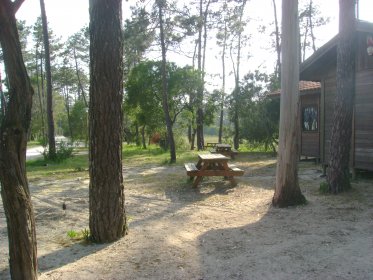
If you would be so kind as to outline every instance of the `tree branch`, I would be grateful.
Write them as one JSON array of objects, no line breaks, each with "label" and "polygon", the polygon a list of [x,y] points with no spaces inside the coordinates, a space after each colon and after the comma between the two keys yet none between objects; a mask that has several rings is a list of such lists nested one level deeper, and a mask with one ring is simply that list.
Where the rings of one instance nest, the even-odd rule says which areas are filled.
[{"label": "tree branch", "polygon": [[25,0],[16,0],[12,3],[13,9],[14,14],[16,14],[18,10],[21,6],[24,1]]}]

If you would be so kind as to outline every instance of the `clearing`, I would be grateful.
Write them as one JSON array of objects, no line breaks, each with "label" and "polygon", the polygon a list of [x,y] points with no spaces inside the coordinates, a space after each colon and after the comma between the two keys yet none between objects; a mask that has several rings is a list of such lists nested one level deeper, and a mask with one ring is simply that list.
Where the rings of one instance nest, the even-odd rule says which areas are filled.
[{"label": "clearing", "polygon": [[[246,279],[373,279],[373,188],[372,179],[359,179],[353,182],[353,188],[350,192],[339,195],[321,195],[318,190],[321,181],[321,167],[311,162],[300,162],[299,173],[301,189],[308,201],[308,205],[283,209],[271,208],[275,175],[275,159],[266,154],[239,154],[233,163],[245,171],[245,175],[237,178],[238,185],[232,188],[228,182],[216,177],[205,178],[197,189],[192,188],[185,171],[183,161],[173,166],[132,161],[124,164],[124,173],[127,214],[129,221],[129,235],[117,242],[103,245],[85,244],[67,236],[68,231],[80,231],[88,228],[88,172],[78,172],[69,179],[53,178],[31,178],[30,184],[36,217],[40,279]],[[0,279],[9,279],[7,237],[3,207],[0,201]],[[67,206],[66,211],[62,210],[63,201]]]}]

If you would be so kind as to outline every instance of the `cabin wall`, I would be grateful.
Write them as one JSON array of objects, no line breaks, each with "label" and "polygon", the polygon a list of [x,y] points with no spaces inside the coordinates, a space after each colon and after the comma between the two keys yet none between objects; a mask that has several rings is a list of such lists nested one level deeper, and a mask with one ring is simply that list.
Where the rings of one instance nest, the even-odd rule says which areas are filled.
[{"label": "cabin wall", "polygon": [[357,72],[359,72],[367,70],[373,70],[373,55],[369,56],[367,50],[368,46],[367,39],[370,35],[373,39],[373,33],[369,33],[363,32],[362,33],[358,33],[358,38],[357,59],[357,63],[356,68]]},{"label": "cabin wall", "polygon": [[322,132],[323,137],[322,141],[323,141],[322,161],[325,165],[329,162],[330,158],[330,151],[331,135],[333,120],[334,106],[334,102],[336,94],[337,89],[336,88],[336,75],[330,76],[323,81],[323,86],[324,84],[322,98],[324,99],[322,103],[323,103],[323,107],[321,110],[323,122],[322,126],[323,134]]},{"label": "cabin wall", "polygon": [[360,169],[373,170],[373,69],[356,73],[356,84],[355,103],[354,126],[355,129],[354,134],[354,168]]},{"label": "cabin wall", "polygon": [[[353,168],[373,171],[373,69],[358,72],[356,73],[355,100],[354,113],[353,136],[351,156],[351,165]],[[327,78],[323,81],[323,85],[321,98],[322,98],[320,109],[321,129],[320,143],[321,161],[327,165],[330,159],[330,143],[333,120],[333,111],[334,101],[336,94],[336,76],[332,76]]]},{"label": "cabin wall", "polygon": [[[373,171],[373,55],[368,55],[368,46],[372,46],[372,40],[367,37],[373,36],[373,24],[365,25],[365,27],[357,32],[356,67],[355,94],[353,128],[351,151],[351,167],[361,169]],[[312,63],[301,74],[301,78],[307,80],[321,81],[320,112],[320,140],[319,145],[321,162],[325,165],[329,164],[330,156],[330,143],[333,120],[334,108],[334,102],[336,95],[336,50],[330,47],[330,51],[322,53],[322,59],[314,59]],[[306,148],[306,141],[302,134],[302,149]],[[371,47],[369,51],[373,51]]]}]

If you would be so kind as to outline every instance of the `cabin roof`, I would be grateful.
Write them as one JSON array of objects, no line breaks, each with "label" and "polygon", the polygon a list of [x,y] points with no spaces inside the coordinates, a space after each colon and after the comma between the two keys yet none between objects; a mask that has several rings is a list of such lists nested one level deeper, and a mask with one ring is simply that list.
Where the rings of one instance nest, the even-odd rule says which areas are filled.
[{"label": "cabin roof", "polygon": [[[301,95],[315,93],[319,92],[321,88],[321,86],[320,82],[308,81],[299,81],[299,91]],[[275,91],[268,94],[268,96],[277,96],[281,94],[281,89],[279,89]]]},{"label": "cabin roof", "polygon": [[[306,60],[300,65],[300,79],[305,80],[320,81],[325,70],[333,66],[336,66],[337,52],[338,34],[329,41],[321,47]],[[357,20],[355,26],[356,32],[373,32],[373,23],[365,21]]]}]

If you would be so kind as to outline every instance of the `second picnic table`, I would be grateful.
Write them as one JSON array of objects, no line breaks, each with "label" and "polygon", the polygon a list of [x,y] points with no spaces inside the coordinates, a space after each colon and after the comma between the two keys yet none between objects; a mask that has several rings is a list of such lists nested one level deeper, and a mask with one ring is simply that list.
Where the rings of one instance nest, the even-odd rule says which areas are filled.
[{"label": "second picnic table", "polygon": [[243,176],[244,171],[236,167],[237,166],[229,165],[228,162],[229,158],[223,155],[219,154],[198,154],[198,161],[196,165],[192,163],[186,163],[185,167],[187,171],[187,175],[192,179],[194,179],[193,186],[196,188],[204,176],[222,176],[230,181],[232,185],[235,185],[236,183],[233,176]]},{"label": "second picnic table", "polygon": [[230,157],[233,159],[237,153],[237,151],[231,148],[231,145],[227,144],[216,144],[215,148],[210,152],[215,153],[221,154],[225,156]]}]

